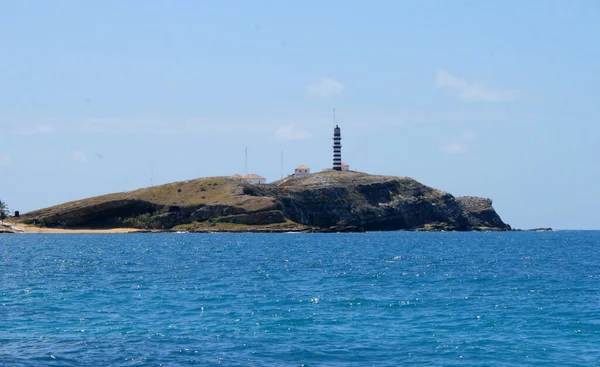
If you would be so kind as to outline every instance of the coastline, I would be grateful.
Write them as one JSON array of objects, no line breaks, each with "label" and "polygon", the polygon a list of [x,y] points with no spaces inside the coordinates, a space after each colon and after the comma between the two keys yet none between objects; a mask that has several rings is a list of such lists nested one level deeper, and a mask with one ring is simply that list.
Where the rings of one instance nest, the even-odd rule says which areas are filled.
[{"label": "coastline", "polygon": [[29,234],[119,234],[128,233],[143,232],[143,230],[132,228],[118,228],[96,229],[66,229],[56,228],[38,227],[31,225],[5,223],[4,227],[0,229],[0,233]]},{"label": "coastline", "polygon": [[[155,229],[125,228],[106,228],[102,229],[84,228],[74,229],[39,227],[31,225],[15,224],[10,224],[6,223],[4,229],[0,228],[0,234],[8,233],[17,234],[117,234],[140,233],[363,233],[368,231],[349,226],[339,226],[327,228],[318,228],[303,226],[249,226],[245,225],[225,226],[213,226],[189,228]],[[545,228],[524,230],[520,229],[502,230],[496,228],[480,227],[467,231],[457,231],[460,232],[531,232],[552,231],[552,228]],[[456,232],[456,230],[446,230],[442,228],[427,226],[428,227],[405,230],[397,230],[404,232]]]},{"label": "coastline", "polygon": [[68,229],[48,228],[28,227],[24,231],[19,233],[40,234],[118,234],[139,232],[142,230],[131,228],[123,228],[101,229]]},{"label": "coastline", "polygon": [[[229,229],[201,230],[173,230],[169,229],[153,230],[130,228],[91,229],[75,229],[41,228],[32,226],[23,228],[19,231],[4,229],[0,229],[0,234],[115,234],[146,233],[364,233],[369,231],[347,230],[342,229],[338,230],[333,229],[327,230],[284,230],[262,229],[240,228],[236,230]],[[462,231],[428,230],[418,229],[414,230],[382,231],[385,232],[476,232],[551,232],[555,230],[551,229],[545,229],[541,230],[533,229],[522,230],[520,229],[504,231],[489,229]]]},{"label": "coastline", "polygon": [[[41,227],[20,222],[6,222],[0,226],[0,234],[116,234],[139,233],[363,233],[368,231],[352,226],[334,226],[323,228],[301,225],[289,222],[279,224],[255,225],[224,223],[212,223],[208,225],[194,225],[186,224],[167,229],[156,229],[125,227],[107,228],[69,228]],[[397,231],[416,232],[537,232],[553,231],[553,228],[516,229],[512,228],[507,230],[502,228],[488,227],[474,227],[468,230],[457,230],[451,226],[436,224],[427,224],[417,228],[397,230]]]}]

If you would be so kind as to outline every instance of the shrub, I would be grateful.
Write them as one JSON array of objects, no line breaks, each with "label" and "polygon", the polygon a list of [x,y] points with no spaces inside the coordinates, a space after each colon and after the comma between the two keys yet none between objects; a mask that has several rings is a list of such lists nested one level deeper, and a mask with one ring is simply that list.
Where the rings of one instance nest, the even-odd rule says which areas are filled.
[{"label": "shrub", "polygon": [[117,219],[121,226],[133,228],[144,229],[158,229],[162,227],[160,221],[149,213],[144,213],[135,217],[121,218]]},{"label": "shrub", "polygon": [[9,214],[9,210],[7,204],[1,200],[0,201],[0,221],[4,221],[8,216]]},{"label": "shrub", "polygon": [[23,224],[28,225],[33,225],[37,227],[46,227],[47,225],[46,221],[44,219],[30,218],[24,218],[22,221]]},{"label": "shrub", "polygon": [[32,219],[30,218],[26,218],[22,220],[22,223],[26,225],[34,225],[35,223],[36,222]]}]

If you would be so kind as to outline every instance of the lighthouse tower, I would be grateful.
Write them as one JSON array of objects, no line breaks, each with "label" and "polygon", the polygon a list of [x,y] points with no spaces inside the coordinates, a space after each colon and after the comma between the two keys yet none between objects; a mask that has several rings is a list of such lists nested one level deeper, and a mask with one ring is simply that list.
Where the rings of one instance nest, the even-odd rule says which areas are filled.
[{"label": "lighthouse tower", "polygon": [[342,170],[341,147],[341,130],[337,124],[334,129],[334,133],[333,142],[334,140],[333,149],[333,170],[337,171],[341,171]]}]

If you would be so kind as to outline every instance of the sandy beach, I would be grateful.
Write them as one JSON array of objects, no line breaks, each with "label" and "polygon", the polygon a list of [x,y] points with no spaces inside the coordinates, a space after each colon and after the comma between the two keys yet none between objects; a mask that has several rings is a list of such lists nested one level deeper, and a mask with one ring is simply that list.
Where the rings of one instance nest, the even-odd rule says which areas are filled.
[{"label": "sandy beach", "polygon": [[108,234],[112,233],[114,234],[125,233],[138,232],[140,229],[126,228],[102,229],[101,230],[95,229],[61,229],[49,228],[27,227],[23,233],[32,233],[55,234]]},{"label": "sandy beach", "polygon": [[131,228],[123,228],[101,229],[70,229],[48,228],[42,228],[30,225],[17,224],[5,223],[5,225],[9,225],[11,230],[18,233],[54,234],[113,234],[126,233],[139,232],[139,229]]}]

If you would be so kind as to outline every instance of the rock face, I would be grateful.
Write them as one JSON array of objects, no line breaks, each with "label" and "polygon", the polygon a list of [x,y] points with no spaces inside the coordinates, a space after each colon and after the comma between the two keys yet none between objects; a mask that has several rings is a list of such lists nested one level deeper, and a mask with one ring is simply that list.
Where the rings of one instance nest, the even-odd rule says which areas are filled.
[{"label": "rock face", "polygon": [[445,192],[424,185],[408,177],[375,176],[354,172],[325,172],[291,179],[281,184],[274,192],[280,203],[285,216],[298,223],[322,228],[348,226],[361,230],[474,230],[483,229],[510,230],[509,226],[504,223],[493,209],[491,200],[471,197],[457,198]]},{"label": "rock face", "polygon": [[27,222],[40,223],[47,226],[100,228],[121,226],[143,228],[202,230],[267,230],[350,231],[399,230],[510,230],[510,226],[503,222],[493,208],[491,200],[473,197],[455,197],[450,194],[424,185],[408,177],[375,176],[357,172],[331,171],[297,177],[270,185],[251,185],[242,180],[222,177],[200,179],[176,183],[124,193],[108,195],[65,204],[25,214],[23,218]]}]

